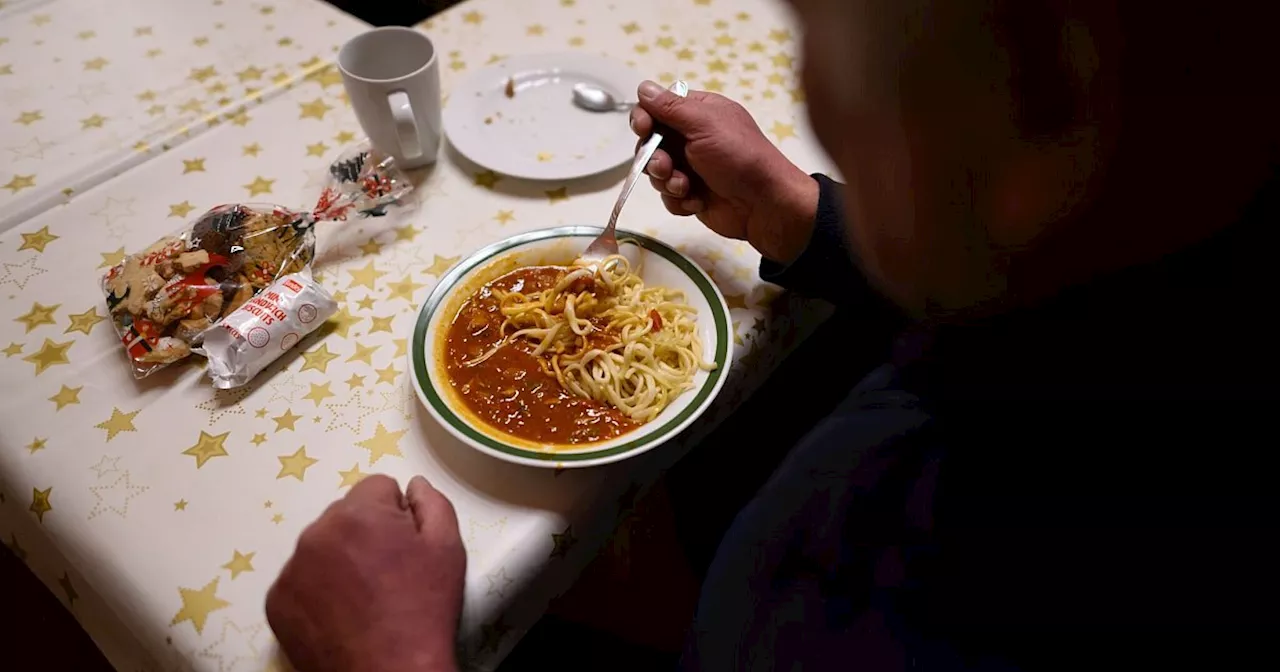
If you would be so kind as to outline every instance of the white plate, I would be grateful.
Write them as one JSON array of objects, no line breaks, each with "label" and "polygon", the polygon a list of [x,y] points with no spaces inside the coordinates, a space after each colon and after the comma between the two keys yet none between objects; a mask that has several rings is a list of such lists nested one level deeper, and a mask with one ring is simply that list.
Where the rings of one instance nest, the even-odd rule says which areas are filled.
[{"label": "white plate", "polygon": [[[711,372],[699,371],[694,378],[695,387],[678,395],[655,419],[615,439],[579,446],[549,446],[512,437],[474,418],[465,408],[447,377],[442,356],[444,335],[457,310],[477,287],[519,266],[570,263],[602,229],[582,226],[540,230],[516,236],[478,251],[446,273],[420,310],[410,346],[409,363],[417,394],[432,416],[448,431],[468,445],[500,459],[526,465],[555,468],[592,466],[626,459],[657,447],[682,431],[705,411],[723,386],[732,357],[733,339],[727,303],[708,275],[689,258],[657,240],[639,234],[618,231],[622,253],[641,264],[640,275],[647,285],[683,290],[688,304],[697,310],[698,331],[703,344],[703,357],[717,365]],[[624,243],[629,237],[635,245]]]},{"label": "white plate", "polygon": [[[452,146],[471,161],[508,176],[542,180],[561,180],[582,177],[608,170],[633,159],[637,138],[630,130],[627,112],[587,112],[572,103],[572,86],[585,81],[612,93],[620,101],[635,101],[636,89],[643,78],[629,67],[601,56],[572,52],[568,53],[513,56],[474,73],[453,87],[443,113],[444,130]],[[514,97],[506,97],[507,81],[514,81]]]}]

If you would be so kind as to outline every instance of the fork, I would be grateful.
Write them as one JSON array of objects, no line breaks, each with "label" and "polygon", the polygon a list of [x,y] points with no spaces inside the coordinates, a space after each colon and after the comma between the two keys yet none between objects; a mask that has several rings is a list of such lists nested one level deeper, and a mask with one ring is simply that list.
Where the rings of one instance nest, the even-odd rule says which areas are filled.
[{"label": "fork", "polygon": [[[664,134],[655,126],[655,130],[639,149],[631,167],[604,231],[589,245],[579,258],[587,267],[595,269],[602,260],[611,255],[618,254],[619,250],[616,235],[616,224],[623,207],[648,163],[664,138]],[[668,89],[683,98],[688,95],[688,84],[681,80],[676,82]]]}]

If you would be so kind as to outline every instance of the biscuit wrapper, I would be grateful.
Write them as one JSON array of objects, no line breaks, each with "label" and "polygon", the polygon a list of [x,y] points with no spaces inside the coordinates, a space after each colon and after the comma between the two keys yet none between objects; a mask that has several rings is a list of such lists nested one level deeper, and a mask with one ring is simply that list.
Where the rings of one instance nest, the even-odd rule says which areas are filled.
[{"label": "biscuit wrapper", "polygon": [[337,302],[305,272],[284,276],[224,318],[217,326],[205,332],[200,353],[209,358],[208,372],[215,388],[229,389],[243,385],[322,324],[337,311]]},{"label": "biscuit wrapper", "polygon": [[203,334],[278,279],[310,268],[315,255],[315,223],[322,221],[341,221],[353,216],[378,216],[412,188],[391,158],[363,145],[349,150],[329,167],[330,181],[309,213],[264,204],[227,204],[210,209],[185,228],[159,240],[141,252],[128,256],[104,275],[101,284],[115,329],[127,352],[136,378],[142,378],[186,357],[202,343]]}]

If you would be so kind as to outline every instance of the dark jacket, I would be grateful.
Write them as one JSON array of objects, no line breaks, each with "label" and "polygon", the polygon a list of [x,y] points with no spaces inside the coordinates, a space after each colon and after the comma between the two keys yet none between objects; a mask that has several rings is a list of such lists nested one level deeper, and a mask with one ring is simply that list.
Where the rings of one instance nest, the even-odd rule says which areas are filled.
[{"label": "dark jacket", "polygon": [[[1034,307],[962,325],[914,324],[897,340],[893,358],[856,384],[842,405],[798,444],[726,534],[709,572],[682,667],[695,670],[1157,669],[1165,660],[1185,663],[1202,654],[1218,664],[1277,637],[1280,609],[1279,501],[1276,304],[1277,209],[1274,189],[1268,189],[1236,225],[1192,249],[1068,290]],[[793,290],[870,310],[883,309],[845,243],[838,185],[818,175],[823,190],[815,232],[805,253],[787,268],[764,261],[761,276]]]}]

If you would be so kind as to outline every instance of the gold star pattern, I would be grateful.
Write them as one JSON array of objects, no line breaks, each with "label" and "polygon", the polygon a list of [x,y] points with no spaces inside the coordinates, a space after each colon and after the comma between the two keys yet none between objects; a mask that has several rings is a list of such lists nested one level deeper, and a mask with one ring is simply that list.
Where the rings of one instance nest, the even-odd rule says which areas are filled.
[{"label": "gold star pattern", "polygon": [[13,75],[12,64],[5,64],[0,66],[0,75]]},{"label": "gold star pattern", "polygon": [[67,352],[75,341],[56,342],[46,338],[40,350],[23,358],[23,360],[36,365],[35,375],[39,375],[52,366],[69,363]]},{"label": "gold star pattern", "polygon": [[797,137],[793,124],[784,124],[779,121],[775,121],[769,132],[775,135],[778,142],[782,141],[789,137]]},{"label": "gold star pattern", "polygon": [[51,17],[46,14],[37,14],[39,15],[34,15],[31,21],[32,25],[39,27],[47,24],[51,22]]},{"label": "gold star pattern", "polygon": [[300,481],[304,481],[306,470],[318,462],[320,460],[307,456],[305,446],[302,446],[291,455],[279,456],[278,459],[282,466],[280,471],[277,476],[277,480],[284,478],[287,476],[292,476]]},{"label": "gold star pattern", "polygon": [[510,210],[499,210],[493,219],[502,225],[504,225],[515,220],[514,212]]},{"label": "gold star pattern", "polygon": [[794,88],[788,91],[791,98],[792,103],[803,103],[807,100],[803,89],[798,88]]},{"label": "gold star pattern", "polygon": [[347,131],[338,132],[334,137],[335,141],[340,144],[344,144],[349,143],[355,140],[356,136],[353,132]]},{"label": "gold star pattern", "polygon": [[541,36],[545,33],[545,28],[540,24],[534,24],[526,27],[526,35],[531,36]]},{"label": "gold star pattern", "polygon": [[53,317],[55,312],[62,304],[56,304],[48,307],[35,301],[31,310],[25,314],[14,319],[14,321],[23,323],[25,326],[25,333],[29,333],[40,326],[47,324],[55,324]]},{"label": "gold star pattern", "polygon": [[66,406],[80,403],[78,396],[84,386],[73,388],[62,385],[60,391],[56,394],[48,398],[49,401],[54,402],[56,406],[55,411],[60,411]]},{"label": "gold star pattern", "polygon": [[664,49],[669,49],[675,46],[676,42],[674,38],[665,35],[656,39],[654,43],[657,46]]},{"label": "gold star pattern", "polygon": [[780,44],[786,43],[792,39],[791,31],[787,29],[772,29],[769,34],[770,39]]},{"label": "gold star pattern", "polygon": [[323,120],[327,112],[332,110],[333,108],[324,102],[322,98],[318,98],[313,101],[305,103],[299,103],[300,112],[299,119],[313,118],[319,120]]},{"label": "gold star pattern", "polygon": [[233,550],[233,558],[220,567],[231,572],[231,579],[234,580],[242,573],[256,571],[251,563],[256,552],[251,552],[243,554],[237,550]]},{"label": "gold star pattern", "polygon": [[62,589],[67,600],[68,606],[73,606],[75,601],[79,596],[71,581],[68,573],[64,571],[62,577],[58,579],[58,584]]},{"label": "gold star pattern", "polygon": [[718,58],[706,64],[709,72],[722,73],[728,73],[728,63]]},{"label": "gold star pattern", "polygon": [[778,73],[772,73],[766,78],[770,85],[784,86],[786,81],[784,76]]},{"label": "gold star pattern", "polygon": [[83,130],[91,128],[102,128],[107,120],[107,118],[97,114],[91,116],[81,120],[80,121]]},{"label": "gold star pattern", "polygon": [[[371,366],[373,365],[372,356],[380,347],[380,345],[375,345],[367,346],[358,342],[356,344],[357,351],[344,361],[347,362],[363,362]],[[317,406],[320,404],[317,401]]]},{"label": "gold star pattern", "polygon": [[250,66],[236,73],[238,81],[242,83],[248,81],[261,79],[264,71],[253,66]]},{"label": "gold star pattern", "polygon": [[551,204],[568,199],[567,187],[562,187],[552,190],[548,190],[544,192]]},{"label": "gold star pattern", "polygon": [[390,300],[401,298],[410,303],[414,302],[414,293],[427,285],[413,282],[411,275],[406,277],[398,282],[388,283],[388,287],[391,291],[387,298]]},{"label": "gold star pattern", "polygon": [[[94,496],[96,501],[88,514],[90,521],[108,510],[123,518],[127,517],[129,502],[149,489],[148,486],[133,485],[129,471],[125,471],[110,485],[89,486],[89,490]],[[107,500],[104,496],[104,492],[112,494],[113,501]]]},{"label": "gold star pattern", "polygon": [[349,287],[363,286],[371,290],[376,289],[375,282],[381,277],[387,274],[387,272],[377,270],[373,261],[371,259],[366,266],[360,269],[346,271],[352,276],[352,281]]},{"label": "gold star pattern", "polygon": [[402,357],[407,355],[407,346],[408,338],[402,338],[400,339],[394,339],[393,342],[396,348],[395,357]]},{"label": "gold star pattern", "polygon": [[564,558],[571,549],[576,544],[577,540],[573,534],[571,525],[559,534],[553,533],[552,536],[554,547],[550,555],[550,559]]},{"label": "gold star pattern", "polygon": [[45,448],[47,443],[47,439],[42,439],[36,436],[31,443],[25,447],[29,450],[29,454],[33,454]]},{"label": "gold star pattern", "polygon": [[691,50],[687,48],[683,48],[678,51],[676,55],[678,60],[685,61],[691,61],[695,57],[695,53]]},{"label": "gold star pattern", "polygon": [[722,92],[724,87],[724,82],[716,78],[710,78],[704,84],[704,89],[708,91],[717,92]]},{"label": "gold star pattern", "polygon": [[218,75],[215,66],[208,66],[204,68],[193,68],[189,76],[189,78],[194,80],[202,84],[207,80]]},{"label": "gold star pattern", "polygon": [[334,333],[343,338],[347,338],[350,328],[362,320],[361,318],[351,315],[346,306],[344,304],[336,313],[327,320],[327,323],[334,325],[333,329]]},{"label": "gold star pattern", "polygon": [[638,23],[634,21],[628,23],[621,26],[622,31],[626,34],[630,35],[640,31],[641,29]]},{"label": "gold star pattern", "polygon": [[229,456],[224,445],[230,431],[217,435],[211,435],[201,430],[197,443],[181,453],[195,457],[197,469],[201,468],[208,461],[216,457]]},{"label": "gold star pattern", "polygon": [[201,47],[206,46],[209,42],[209,38],[205,36],[200,36],[193,39],[192,42],[194,46]]},{"label": "gold star pattern", "polygon": [[474,184],[488,189],[493,190],[495,185],[503,178],[492,170],[485,170],[474,174]]},{"label": "gold star pattern", "polygon": [[359,310],[373,310],[375,303],[375,301],[372,295],[367,295],[356,302]]},{"label": "gold star pattern", "polygon": [[371,316],[372,325],[369,332],[371,334],[381,332],[393,333],[392,324],[395,316],[394,314],[383,317]]},{"label": "gold star pattern", "polygon": [[349,386],[349,390],[364,387],[364,376],[360,376],[353,373],[345,382]]},{"label": "gold star pattern", "polygon": [[396,241],[402,241],[413,242],[420,231],[410,224],[395,229],[396,237]]},{"label": "gold star pattern", "polygon": [[477,25],[481,24],[484,19],[484,15],[476,11],[471,11],[463,14],[463,21],[470,24]]},{"label": "gold star pattern", "polygon": [[249,191],[249,196],[252,197],[262,194],[271,194],[275,179],[268,179],[258,176],[250,183],[242,186]]},{"label": "gold star pattern", "polygon": [[25,562],[27,557],[26,551],[20,546],[16,537],[12,532],[10,536],[10,542],[7,544],[10,550],[18,560]]},{"label": "gold star pattern", "polygon": [[736,43],[736,39],[726,34],[723,34],[716,37],[715,42],[717,46],[731,47]]},{"label": "gold star pattern", "polygon": [[43,490],[33,488],[32,502],[28,510],[36,515],[39,522],[43,523],[43,516],[53,509],[50,502],[52,486],[49,487]]},{"label": "gold star pattern", "polygon": [[219,579],[215,578],[199,590],[178,587],[182,602],[182,607],[173,618],[169,625],[173,626],[185,621],[190,621],[198,634],[202,634],[203,629],[210,613],[231,606],[230,603],[217,597],[216,592]]},{"label": "gold star pattern", "polygon": [[304,416],[292,414],[291,409],[287,409],[282,415],[271,418],[277,424],[275,432],[279,432],[288,429],[292,431],[296,431],[295,423]]},{"label": "gold star pattern", "polygon": [[547,152],[540,152],[535,156],[539,162],[547,162],[551,161],[554,157],[553,153]]},{"label": "gold star pattern", "polygon": [[585,39],[579,36],[574,36],[576,37],[571,37],[568,41],[569,46],[574,47],[582,47],[585,43]]},{"label": "gold star pattern", "polygon": [[378,380],[374,383],[376,384],[384,382],[394,385],[400,372],[395,366],[394,363],[388,365],[385,369],[375,369],[375,371],[378,375]]},{"label": "gold star pattern", "polygon": [[725,297],[726,303],[730,310],[737,308],[746,309],[748,308],[745,300],[745,296],[740,294],[736,295],[730,295],[726,294]]},{"label": "gold star pattern", "polygon": [[242,155],[257,157],[262,150],[261,146],[256,142],[242,147]]},{"label": "gold star pattern", "polygon": [[163,114],[166,108],[162,105],[157,104],[152,106],[147,109],[147,113],[151,116],[157,116]]},{"label": "gold star pattern", "polygon": [[329,150],[329,148],[324,142],[319,142],[305,146],[307,156],[311,156],[324,157]]},{"label": "gold star pattern", "polygon": [[9,358],[18,355],[22,353],[22,344],[16,342],[12,342],[2,351],[8,359]]},{"label": "gold star pattern", "polygon": [[196,158],[190,160],[182,159],[183,167],[183,175],[194,172],[205,172],[205,158]]},{"label": "gold star pattern", "polygon": [[250,442],[254,444],[255,446],[259,446],[267,441],[266,433],[259,433],[254,435]]},{"label": "gold star pattern", "polygon": [[105,66],[109,64],[109,61],[101,57],[98,57],[84,62],[83,65],[85,71],[101,71]]},{"label": "gold star pattern", "polygon": [[356,247],[361,250],[362,255],[370,256],[378,254],[381,250],[382,246],[379,242],[372,238],[370,238],[367,242]]},{"label": "gold star pattern", "polygon": [[30,188],[35,186],[35,175],[25,175],[15,174],[15,176],[7,183],[2,187],[10,190],[15,194],[25,188]]},{"label": "gold star pattern", "polygon": [[339,470],[338,473],[341,478],[341,482],[338,486],[340,489],[352,486],[358,483],[370,474],[361,471],[357,461],[350,470]]},{"label": "gold star pattern", "polygon": [[776,67],[783,68],[791,68],[794,62],[794,58],[787,54],[780,52],[772,57],[771,61]]},{"label": "gold star pattern", "polygon": [[107,318],[103,316],[98,315],[96,306],[84,312],[77,314],[69,314],[70,325],[63,333],[69,333],[76,331],[89,335],[94,326]]},{"label": "gold star pattern", "polygon": [[275,524],[279,525],[284,519],[283,514],[277,513],[272,516],[271,521]]},{"label": "gold star pattern", "polygon": [[317,408],[326,398],[336,396],[330,389],[331,382],[326,382],[322,384],[310,384],[310,392],[302,398],[312,400]]},{"label": "gold star pattern", "polygon": [[94,426],[98,429],[105,429],[108,442],[123,431],[138,431],[133,425],[133,420],[142,410],[125,413],[120,412],[119,408],[112,407],[111,410],[111,417]]},{"label": "gold star pattern", "polygon": [[433,263],[425,269],[425,272],[432,275],[441,276],[456,264],[459,260],[461,256],[447,257],[443,257],[439,255],[434,255]]},{"label": "gold star pattern", "polygon": [[327,367],[331,361],[340,356],[329,351],[327,344],[322,343],[320,347],[311,351],[302,353],[304,364],[299,371],[301,372],[314,369],[323,373],[327,373]]},{"label": "gold star pattern", "polygon": [[42,111],[38,110],[30,111],[31,112],[24,111],[15,119],[15,123],[21,124],[25,126],[34,123],[43,119]]},{"label": "gold star pattern", "polygon": [[181,499],[173,504],[174,511],[185,511],[188,503],[185,499]]},{"label": "gold star pattern", "polygon": [[139,37],[143,36],[152,35],[152,27],[148,26],[142,27],[135,27],[134,32],[135,37]]},{"label": "gold star pattern", "polygon": [[387,430],[380,421],[376,426],[374,436],[354,444],[369,451],[369,465],[371,466],[383,457],[388,455],[404,457],[398,445],[400,440],[408,430],[401,430],[393,432]]},{"label": "gold star pattern", "polygon": [[190,204],[189,201],[184,200],[183,202],[169,205],[169,217],[175,217],[184,218],[188,216],[190,212],[196,209],[194,205]]}]

